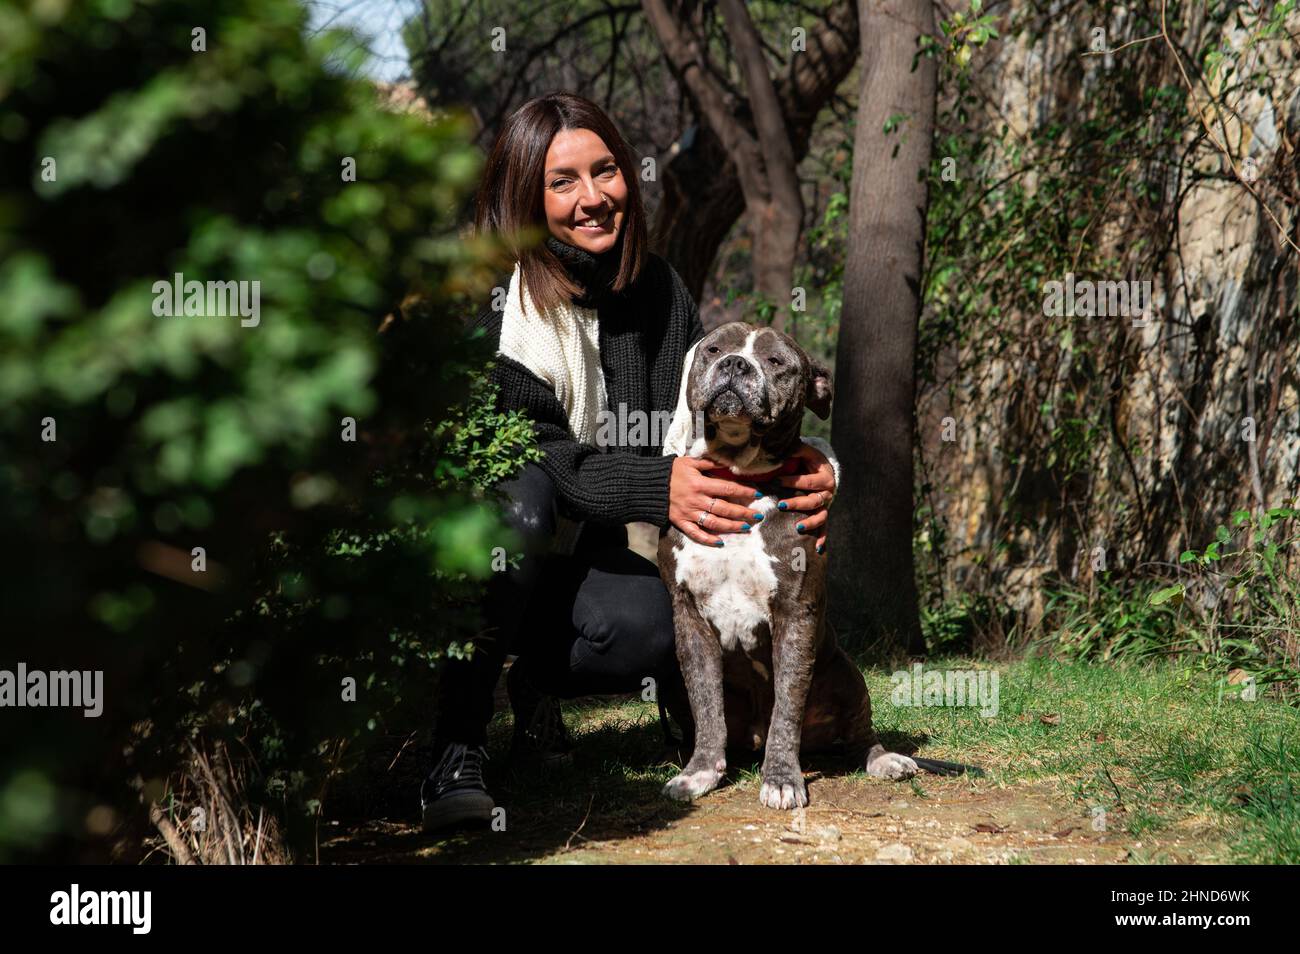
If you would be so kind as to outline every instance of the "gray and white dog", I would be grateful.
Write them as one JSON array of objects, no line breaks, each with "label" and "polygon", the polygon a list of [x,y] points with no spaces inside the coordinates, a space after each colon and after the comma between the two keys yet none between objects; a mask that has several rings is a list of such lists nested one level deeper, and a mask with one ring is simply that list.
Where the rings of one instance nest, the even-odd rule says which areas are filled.
[{"label": "gray and white dog", "polygon": [[726,535],[723,548],[700,545],[672,526],[661,533],[658,551],[660,573],[673,599],[677,651],[694,724],[694,751],[683,771],[665,786],[664,794],[682,801],[696,798],[718,787],[726,771],[726,748],[764,750],[760,803],[773,809],[791,809],[808,804],[799,753],[843,742],[876,778],[905,779],[919,771],[914,759],[886,751],[873,732],[870,700],[863,675],[837,644],[825,625],[826,556],[816,553],[814,535],[795,531],[801,514],[776,507],[781,494],[793,494],[773,480],[799,445],[804,407],[826,420],[833,392],[830,371],[812,360],[791,337],[770,328],[735,322],[719,327],[693,347],[675,427],[689,417],[688,455],[725,462],[727,471],[712,474],[749,483],[766,492],[752,506],[764,516],[750,533]]}]

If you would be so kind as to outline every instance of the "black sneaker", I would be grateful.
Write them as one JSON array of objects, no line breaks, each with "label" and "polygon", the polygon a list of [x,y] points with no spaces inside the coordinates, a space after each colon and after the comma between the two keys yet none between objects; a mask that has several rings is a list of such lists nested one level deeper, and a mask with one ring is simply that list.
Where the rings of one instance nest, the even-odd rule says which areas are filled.
[{"label": "black sneaker", "polygon": [[511,755],[512,760],[547,768],[572,764],[572,748],[558,702],[554,697],[542,693],[530,682],[516,660],[507,673],[507,691],[514,716],[514,732]]},{"label": "black sneaker", "polygon": [[490,822],[495,806],[483,783],[482,766],[487,757],[483,746],[472,747],[458,743],[450,743],[445,748],[437,764],[421,786],[422,824],[424,831],[428,832],[457,824],[471,822]]}]

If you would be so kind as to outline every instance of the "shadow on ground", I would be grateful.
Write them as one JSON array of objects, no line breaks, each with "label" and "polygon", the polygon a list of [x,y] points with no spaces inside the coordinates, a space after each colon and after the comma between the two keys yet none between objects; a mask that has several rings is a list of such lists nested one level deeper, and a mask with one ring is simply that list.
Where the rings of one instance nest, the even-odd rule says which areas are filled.
[{"label": "shadow on ground", "polygon": [[[1134,844],[1129,835],[1093,829],[1094,820],[1063,801],[1049,782],[1006,784],[995,771],[985,778],[923,776],[906,783],[873,780],[840,753],[805,757],[810,806],[798,812],[777,812],[758,805],[758,756],[731,754],[727,786],[687,806],[664,799],[659,789],[676,771],[676,753],[667,753],[653,707],[635,700],[584,700],[565,708],[577,745],[573,765],[543,773],[515,771],[507,764],[509,716],[494,721],[489,746],[489,786],[503,813],[504,830],[481,828],[431,837],[418,830],[418,771],[433,755],[409,746],[405,771],[391,773],[396,810],[367,821],[336,819],[322,832],[322,863],[661,863],[746,864],[763,863],[1115,863],[1129,861]],[[930,740],[922,733],[882,733],[882,741],[894,751],[915,752]],[[1159,860],[1193,860],[1173,854]]]}]

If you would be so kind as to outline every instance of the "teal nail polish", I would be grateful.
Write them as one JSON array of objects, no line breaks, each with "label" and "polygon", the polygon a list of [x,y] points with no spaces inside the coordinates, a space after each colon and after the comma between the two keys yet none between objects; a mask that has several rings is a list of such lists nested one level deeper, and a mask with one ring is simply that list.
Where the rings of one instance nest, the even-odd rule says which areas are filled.
[{"label": "teal nail polish", "polygon": [[802,533],[804,532],[805,528],[804,524],[801,523],[796,525],[797,532]]},{"label": "teal nail polish", "polygon": [[717,547],[723,547],[724,545],[723,541],[719,540],[716,544]]},{"label": "teal nail polish", "polygon": [[742,525],[744,531],[749,531],[751,528],[750,524],[747,523]]},{"label": "teal nail polish", "polygon": [[755,499],[759,499],[763,497],[765,495],[760,491],[755,491],[754,495]]},{"label": "teal nail polish", "polygon": [[787,509],[787,505],[785,501],[780,501],[778,504],[778,509],[783,511]]},{"label": "teal nail polish", "polygon": [[756,522],[763,520],[764,515],[761,513],[755,513],[752,518]]},{"label": "teal nail polish", "polygon": [[816,548],[818,554],[820,554],[824,553],[825,547],[826,546],[822,545]]}]

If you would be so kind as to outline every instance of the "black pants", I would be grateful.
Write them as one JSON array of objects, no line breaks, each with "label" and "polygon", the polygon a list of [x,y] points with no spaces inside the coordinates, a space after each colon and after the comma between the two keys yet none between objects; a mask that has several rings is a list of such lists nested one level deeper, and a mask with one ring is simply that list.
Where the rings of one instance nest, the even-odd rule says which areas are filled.
[{"label": "black pants", "polygon": [[482,608],[486,631],[476,641],[471,660],[448,660],[443,668],[437,731],[438,741],[483,745],[493,710],[493,694],[506,654],[514,652],[526,677],[542,692],[564,698],[590,694],[641,692],[644,679],[680,681],[675,654],[671,600],[654,564],[626,548],[626,529],[586,523],[573,556],[548,554],[556,529],[556,501],[553,483],[535,463],[528,463],[518,477],[499,486],[509,502],[503,515],[524,541],[521,565],[492,575]]}]

